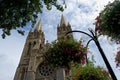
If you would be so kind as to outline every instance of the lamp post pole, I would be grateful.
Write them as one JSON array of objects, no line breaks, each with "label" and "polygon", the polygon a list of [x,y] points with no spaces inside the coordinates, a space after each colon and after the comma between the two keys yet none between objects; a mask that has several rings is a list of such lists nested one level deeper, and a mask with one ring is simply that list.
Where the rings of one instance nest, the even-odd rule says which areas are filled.
[{"label": "lamp post pole", "polygon": [[95,43],[104,61],[109,72],[113,80],[117,80],[117,79],[108,61],[101,47],[97,37],[92,30],[88,30],[90,31],[92,35],[91,35],[87,33],[82,31],[74,30],[75,31],[70,31],[66,33],[66,35],[73,32],[77,32],[82,33],[90,37],[91,38],[87,44],[88,45],[91,40],[92,42],[92,39]]}]

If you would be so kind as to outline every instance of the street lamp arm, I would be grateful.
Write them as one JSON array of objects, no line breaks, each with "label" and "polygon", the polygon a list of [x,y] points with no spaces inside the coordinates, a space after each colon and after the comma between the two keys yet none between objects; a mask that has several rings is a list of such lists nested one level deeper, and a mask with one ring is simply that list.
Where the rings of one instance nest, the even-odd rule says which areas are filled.
[{"label": "street lamp arm", "polygon": [[87,35],[91,38],[94,39],[92,38],[94,37],[89,34],[85,32],[77,30],[72,30],[74,31],[70,31],[65,34],[66,35],[70,33],[77,32],[82,33]]},{"label": "street lamp arm", "polygon": [[89,43],[93,40],[95,39],[91,39],[87,42],[86,47],[88,47]]}]

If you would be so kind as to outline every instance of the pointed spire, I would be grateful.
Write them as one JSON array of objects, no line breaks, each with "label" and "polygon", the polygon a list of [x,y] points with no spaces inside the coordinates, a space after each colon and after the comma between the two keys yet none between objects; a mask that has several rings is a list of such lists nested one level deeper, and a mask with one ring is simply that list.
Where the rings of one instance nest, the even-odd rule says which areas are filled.
[{"label": "pointed spire", "polygon": [[68,24],[64,18],[64,17],[62,13],[60,25],[66,25],[67,27]]},{"label": "pointed spire", "polygon": [[71,26],[69,22],[68,21],[68,26]]},{"label": "pointed spire", "polygon": [[29,32],[32,32],[32,28],[31,28]]},{"label": "pointed spire", "polygon": [[42,30],[42,23],[41,19],[40,19],[36,26],[35,31],[39,31]]}]

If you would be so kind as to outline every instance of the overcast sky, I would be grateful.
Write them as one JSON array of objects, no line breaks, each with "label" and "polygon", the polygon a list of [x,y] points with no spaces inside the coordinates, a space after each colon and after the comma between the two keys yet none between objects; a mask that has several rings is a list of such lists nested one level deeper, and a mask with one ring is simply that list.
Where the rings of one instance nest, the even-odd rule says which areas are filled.
[{"label": "overcast sky", "polygon": [[[42,23],[42,29],[45,34],[46,40],[48,40],[50,42],[56,39],[57,30],[57,26],[60,22],[61,16],[63,14],[67,22],[69,22],[71,25],[73,30],[80,30],[88,32],[88,28],[90,28],[94,29],[94,25],[93,24],[95,20],[95,18],[104,7],[110,1],[112,2],[113,0],[68,0],[66,1],[67,7],[64,11],[65,12],[61,12],[57,10],[53,7],[54,8],[50,11],[45,10],[47,9],[43,9],[43,13],[39,15],[38,21],[41,17]],[[12,31],[12,35],[8,37],[5,38],[7,39],[2,39],[0,36],[0,80],[13,80],[14,75],[17,67],[18,66],[22,51],[23,51],[24,46],[27,35],[30,29],[27,26],[25,36],[22,36],[17,33],[18,32]],[[104,51],[115,73],[118,79],[119,80],[120,80],[120,71],[118,67],[117,69],[114,61],[115,55],[116,50],[117,52],[117,47],[119,47],[115,44],[114,44],[108,40],[107,41],[107,37],[100,36],[99,40]],[[89,45],[90,50],[93,52],[95,61],[96,61],[96,64],[101,66],[105,67],[105,65],[97,49],[97,48],[93,42]],[[78,33],[74,33],[75,38],[78,39],[79,39],[81,35],[83,38],[84,39],[88,39],[87,37],[83,36],[84,35]],[[29,26],[29,25],[30,24],[26,25]],[[1,30],[0,33],[1,35]]]}]

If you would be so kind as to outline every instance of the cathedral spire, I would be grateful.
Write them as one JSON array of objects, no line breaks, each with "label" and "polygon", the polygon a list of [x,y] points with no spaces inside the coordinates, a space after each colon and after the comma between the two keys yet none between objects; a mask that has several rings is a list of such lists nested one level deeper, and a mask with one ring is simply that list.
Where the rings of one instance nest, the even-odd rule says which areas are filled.
[{"label": "cathedral spire", "polygon": [[67,26],[68,24],[65,19],[62,13],[60,25],[62,26],[63,25]]},{"label": "cathedral spire", "polygon": [[41,19],[40,19],[36,26],[35,31],[41,31],[42,29],[42,23]]}]

